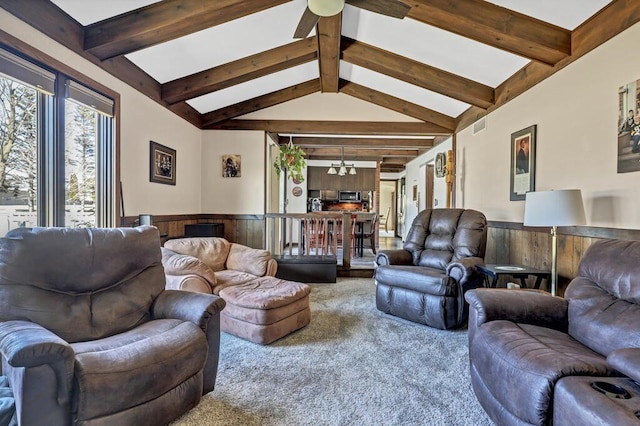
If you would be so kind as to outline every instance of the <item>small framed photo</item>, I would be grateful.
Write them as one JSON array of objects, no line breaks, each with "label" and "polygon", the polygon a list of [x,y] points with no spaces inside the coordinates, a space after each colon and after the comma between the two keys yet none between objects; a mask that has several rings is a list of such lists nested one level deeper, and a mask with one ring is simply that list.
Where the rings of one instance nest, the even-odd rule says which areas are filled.
[{"label": "small framed photo", "polygon": [[533,125],[512,134],[511,137],[511,157],[510,180],[510,200],[525,200],[526,193],[535,190],[535,171],[536,125]]},{"label": "small framed photo", "polygon": [[172,185],[176,185],[176,150],[150,140],[150,181],[152,182]]},{"label": "small framed photo", "polygon": [[241,155],[233,154],[222,155],[222,177],[241,177]]}]

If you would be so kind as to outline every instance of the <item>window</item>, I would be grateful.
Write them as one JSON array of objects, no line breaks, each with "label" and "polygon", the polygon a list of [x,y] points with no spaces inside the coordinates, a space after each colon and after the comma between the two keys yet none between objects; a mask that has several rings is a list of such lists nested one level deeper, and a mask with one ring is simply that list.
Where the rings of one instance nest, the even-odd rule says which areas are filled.
[{"label": "window", "polygon": [[115,146],[113,115],[114,101],[61,73],[44,68],[6,50],[0,49],[0,235],[15,227],[32,226],[104,227],[114,225],[115,172],[114,168]]}]

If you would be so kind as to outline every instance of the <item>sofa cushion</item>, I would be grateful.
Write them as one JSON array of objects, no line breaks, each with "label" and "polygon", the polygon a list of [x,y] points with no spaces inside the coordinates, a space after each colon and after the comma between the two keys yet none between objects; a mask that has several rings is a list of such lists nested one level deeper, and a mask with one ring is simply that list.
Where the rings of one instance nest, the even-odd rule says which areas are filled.
[{"label": "sofa cushion", "polygon": [[233,270],[223,270],[215,273],[217,282],[215,287],[213,287],[212,292],[213,294],[218,295],[222,289],[232,286],[241,285],[258,278],[256,275],[250,274],[245,272]]},{"label": "sofa cushion", "polygon": [[483,381],[484,385],[495,400],[499,401],[502,407],[526,424],[547,424],[555,383],[562,377],[569,375],[580,375],[603,376],[618,374],[607,365],[605,358],[587,348],[565,333],[552,329],[526,324],[517,324],[510,321],[494,320],[480,326],[469,349],[474,368]]},{"label": "sofa cushion", "polygon": [[454,279],[446,275],[444,271],[427,267],[420,266],[396,265],[385,265],[377,268],[375,277],[377,282],[426,294],[442,296],[456,296],[458,292],[456,283]]},{"label": "sofa cushion", "polygon": [[288,305],[299,299],[307,297],[310,293],[311,289],[308,285],[297,282],[284,280],[273,277],[261,277],[244,284],[225,288],[220,292],[220,296],[229,304],[252,309],[273,309]]},{"label": "sofa cushion", "polygon": [[150,321],[130,331],[103,339],[72,344],[73,349],[76,353],[75,374],[73,409],[77,411],[77,420],[82,421],[125,410],[155,399],[197,374],[204,368],[208,347],[205,335],[198,326],[190,322],[166,319]]},{"label": "sofa cushion", "polygon": [[188,238],[174,239],[166,241],[164,245],[167,248],[177,253],[192,256],[201,259],[214,272],[220,271],[226,269],[225,265],[230,249],[231,243],[224,238],[214,237],[201,237],[199,238]]},{"label": "sofa cushion", "polygon": [[226,268],[228,269],[246,272],[258,276],[263,276],[266,274],[268,263],[272,257],[270,251],[257,249],[238,244],[232,243],[229,252],[226,263]]}]

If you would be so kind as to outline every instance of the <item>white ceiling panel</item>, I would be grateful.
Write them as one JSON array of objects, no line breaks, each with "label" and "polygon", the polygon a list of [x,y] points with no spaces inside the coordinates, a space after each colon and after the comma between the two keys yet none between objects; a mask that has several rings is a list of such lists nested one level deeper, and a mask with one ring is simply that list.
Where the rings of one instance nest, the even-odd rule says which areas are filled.
[{"label": "white ceiling panel", "polygon": [[419,22],[408,18],[400,20],[346,5],[344,10],[343,21],[343,34],[349,37],[414,60],[470,79],[495,88],[530,61],[518,56]]},{"label": "white ceiling panel", "polygon": [[208,94],[186,101],[200,113],[204,113],[215,110],[282,89],[293,85],[302,83],[310,80],[319,78],[319,69],[317,60],[259,78]]},{"label": "white ceiling panel", "polygon": [[111,0],[107,1],[103,0],[51,0],[51,1],[84,26],[139,8],[158,2],[159,0]]},{"label": "white ceiling panel", "polygon": [[456,117],[469,108],[470,105],[452,98],[430,91],[388,76],[357,66],[341,61],[340,68],[340,77],[358,84],[387,94],[450,116]]},{"label": "white ceiling panel", "polygon": [[569,30],[573,30],[605,6],[612,0],[511,0],[488,0],[489,2],[550,23]]},{"label": "white ceiling panel", "polygon": [[127,58],[159,82],[163,83],[264,51],[293,42],[293,35],[298,21],[306,6],[306,0],[297,0],[201,31],[127,55]]}]

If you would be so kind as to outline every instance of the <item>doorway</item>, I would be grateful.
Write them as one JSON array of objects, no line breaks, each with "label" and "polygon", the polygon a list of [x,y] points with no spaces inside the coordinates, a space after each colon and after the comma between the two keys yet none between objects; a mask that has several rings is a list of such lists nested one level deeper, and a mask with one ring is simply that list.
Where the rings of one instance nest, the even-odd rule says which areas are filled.
[{"label": "doorway", "polygon": [[435,171],[434,164],[427,164],[426,171],[425,194],[425,209],[430,209],[434,208],[434,185]]}]

